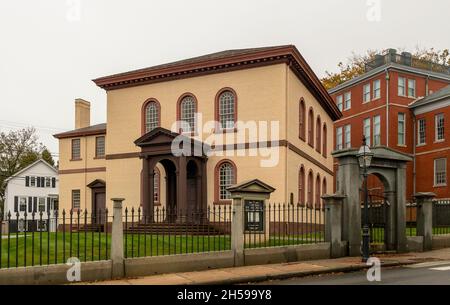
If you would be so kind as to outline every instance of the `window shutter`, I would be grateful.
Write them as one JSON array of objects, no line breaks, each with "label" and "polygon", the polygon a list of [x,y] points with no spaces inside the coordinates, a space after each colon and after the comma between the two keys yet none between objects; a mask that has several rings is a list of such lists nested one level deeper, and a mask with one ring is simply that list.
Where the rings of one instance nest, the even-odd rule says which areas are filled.
[{"label": "window shutter", "polygon": [[14,212],[18,212],[18,198],[16,195],[14,198]]},{"label": "window shutter", "polygon": [[25,186],[28,187],[29,187],[30,179],[29,175],[28,177],[27,175],[25,178]]},{"label": "window shutter", "polygon": [[40,187],[40,183],[41,185],[40,181],[41,183],[40,177],[36,177],[37,182],[36,180],[36,186],[39,187]]},{"label": "window shutter", "polygon": [[45,177],[41,177],[40,180],[41,178],[41,187],[44,188],[45,186]]},{"label": "window shutter", "polygon": [[56,179],[54,176],[52,179],[52,188],[55,188],[56,186]]},{"label": "window shutter", "polygon": [[34,197],[33,200],[33,212],[37,212],[37,197]]},{"label": "window shutter", "polygon": [[34,198],[30,197],[28,199],[28,212],[31,213],[32,213],[33,209],[33,199]]},{"label": "window shutter", "polygon": [[50,212],[50,197],[47,197],[47,212]]}]

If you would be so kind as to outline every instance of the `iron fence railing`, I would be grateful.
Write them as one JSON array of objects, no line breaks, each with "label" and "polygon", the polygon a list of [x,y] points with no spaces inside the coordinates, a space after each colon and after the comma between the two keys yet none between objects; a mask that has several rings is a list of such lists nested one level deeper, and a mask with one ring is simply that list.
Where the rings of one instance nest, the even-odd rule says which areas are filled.
[{"label": "iron fence railing", "polygon": [[272,204],[264,205],[257,202],[247,202],[244,206],[245,229],[244,238],[244,248],[251,248],[277,247],[281,246],[320,243],[325,241],[325,216],[324,209],[310,205],[294,204]]},{"label": "iron fence railing", "polygon": [[407,236],[417,236],[417,203],[413,202],[411,202],[406,204],[406,224]]},{"label": "iron fence railing", "polygon": [[436,235],[450,234],[450,200],[437,200],[433,201],[433,234]]},{"label": "iron fence railing", "polygon": [[231,229],[232,209],[231,205],[216,205],[203,209],[193,209],[187,210],[162,207],[156,207],[153,212],[148,215],[143,215],[141,208],[126,208],[124,212],[124,250],[125,258],[145,257],[149,256],[172,255],[206,252],[222,251],[231,249]]},{"label": "iron fence railing", "polygon": [[61,211],[20,213],[0,215],[0,268],[23,267],[41,265],[48,265],[65,263],[68,258],[77,257],[81,262],[105,260],[109,259],[110,235],[111,225],[108,210],[104,210],[91,213],[80,210]]}]

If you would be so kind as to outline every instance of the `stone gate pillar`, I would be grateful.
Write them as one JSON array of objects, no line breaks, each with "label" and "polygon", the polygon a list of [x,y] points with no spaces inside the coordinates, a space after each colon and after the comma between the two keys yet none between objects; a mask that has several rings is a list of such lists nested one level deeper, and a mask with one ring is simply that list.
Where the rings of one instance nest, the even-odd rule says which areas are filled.
[{"label": "stone gate pillar", "polygon": [[417,203],[417,214],[416,218],[417,224],[417,236],[423,236],[423,251],[428,251],[432,250],[432,242],[433,234],[432,230],[433,226],[432,221],[433,199],[436,195],[433,193],[418,193],[414,195]]},{"label": "stone gate pillar", "polygon": [[334,195],[325,195],[321,197],[324,201],[325,209],[325,241],[330,243],[331,253],[331,258],[336,258],[341,257],[345,255],[344,243],[342,241],[342,210],[343,200],[347,197],[345,196],[336,194]]}]

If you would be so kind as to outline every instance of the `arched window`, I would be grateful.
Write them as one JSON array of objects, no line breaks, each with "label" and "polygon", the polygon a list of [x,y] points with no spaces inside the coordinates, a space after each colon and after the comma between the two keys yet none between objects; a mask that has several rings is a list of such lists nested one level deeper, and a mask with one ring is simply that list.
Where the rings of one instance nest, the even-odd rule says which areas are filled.
[{"label": "arched window", "polygon": [[227,201],[231,199],[231,193],[226,189],[236,183],[236,167],[231,161],[227,160],[219,163],[216,168],[216,178],[217,184],[216,197],[216,201],[220,202],[221,201]]},{"label": "arched window", "polygon": [[184,132],[195,132],[195,115],[197,111],[197,106],[196,99],[191,95],[185,95],[180,99],[179,104],[179,115],[178,119],[181,124],[180,129]]},{"label": "arched window", "polygon": [[308,178],[308,192],[307,205],[308,207],[312,207],[313,205],[313,199],[314,201],[313,192],[314,184],[313,179],[313,175],[312,171],[309,171]]},{"label": "arched window", "polygon": [[[323,178],[322,189],[322,195],[326,195],[327,193],[327,182],[325,177]],[[323,199],[322,201],[322,209],[323,207]]]},{"label": "arched window", "polygon": [[155,204],[159,204],[160,202],[160,172],[158,168],[155,168],[154,173],[154,202]]},{"label": "arched window", "polygon": [[303,165],[300,168],[299,173],[298,192],[298,203],[300,203],[302,205],[306,204],[305,203],[305,171]]},{"label": "arched window", "polygon": [[305,104],[303,99],[301,99],[299,105],[299,137],[304,141],[305,141],[305,137],[306,121],[306,115]]},{"label": "arched window", "polygon": [[323,144],[322,153],[323,157],[327,158],[327,128],[326,123],[323,124],[323,128],[322,139],[323,137],[322,144]]},{"label": "arched window", "polygon": [[231,89],[224,89],[220,91],[216,100],[216,119],[219,123],[221,129],[234,129],[237,118],[237,98],[235,92]]},{"label": "arched window", "polygon": [[321,204],[321,182],[320,175],[318,174],[316,179],[315,196],[315,208],[318,209],[320,208]]},{"label": "arched window", "polygon": [[308,116],[308,144],[312,147],[314,147],[314,114],[312,108],[310,108]]},{"label": "arched window", "polygon": [[159,103],[155,100],[150,100],[145,104],[144,111],[144,133],[147,133],[160,126],[160,107]]},{"label": "arched window", "polygon": [[321,145],[322,145],[321,138],[322,130],[322,126],[320,116],[318,116],[316,124],[316,151],[320,153],[322,148]]}]

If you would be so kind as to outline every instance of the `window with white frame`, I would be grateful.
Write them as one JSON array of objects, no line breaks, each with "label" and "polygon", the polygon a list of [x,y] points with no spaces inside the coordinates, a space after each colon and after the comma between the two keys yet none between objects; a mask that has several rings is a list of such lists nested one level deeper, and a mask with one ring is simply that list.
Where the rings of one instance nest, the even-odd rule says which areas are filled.
[{"label": "window with white frame", "polygon": [[343,149],[343,129],[342,127],[338,127],[336,130],[336,150],[340,150]]},{"label": "window with white frame", "polygon": [[49,177],[45,177],[45,187],[50,188],[51,186],[51,178]]},{"label": "window with white frame", "polygon": [[405,113],[398,113],[398,145],[405,145]]},{"label": "window with white frame", "polygon": [[446,185],[446,158],[442,158],[438,159],[434,159],[434,185],[437,186],[441,186]]},{"label": "window with white frame", "polygon": [[406,94],[406,81],[404,77],[399,77],[398,80],[398,95],[401,96],[405,96]]},{"label": "window with white frame", "polygon": [[343,111],[343,97],[344,96],[341,95],[337,96],[336,101],[337,106],[340,111]]},{"label": "window with white frame", "polygon": [[25,197],[19,197],[19,211],[22,212],[26,212],[27,206],[27,198]]},{"label": "window with white frame", "polygon": [[30,178],[30,185],[31,187],[35,187],[36,185],[36,177],[32,176]]},{"label": "window with white frame", "polygon": [[234,184],[234,178],[235,176],[234,169],[233,165],[227,162],[225,162],[220,166],[219,171],[219,199],[222,200],[226,200],[231,199],[231,193],[226,189],[229,187]]},{"label": "window with white frame", "polygon": [[230,91],[225,91],[220,95],[219,100],[219,121],[223,129],[230,129],[235,127],[235,115],[236,111],[235,106],[235,95]]},{"label": "window with white frame", "polygon": [[363,125],[363,133],[366,140],[366,145],[371,146],[370,141],[371,143],[371,122],[370,118],[368,118],[364,120]]},{"label": "window with white frame", "polygon": [[80,148],[81,144],[80,139],[72,139],[72,160],[79,160],[81,157],[81,152]]},{"label": "window with white frame", "polygon": [[351,108],[351,92],[348,92],[344,94],[344,110],[347,110]]},{"label": "window with white frame", "polygon": [[182,126],[181,127],[183,132],[194,132],[195,130],[195,120],[196,104],[195,99],[191,96],[187,96],[182,99],[182,100],[180,104],[180,118]]},{"label": "window with white frame", "polygon": [[46,198],[43,197],[39,197],[38,200],[39,200],[38,203],[38,211],[41,212],[45,212]]},{"label": "window with white frame", "polygon": [[364,84],[363,91],[363,102],[369,102],[371,97],[371,89],[370,84],[366,84],[365,86]]},{"label": "window with white frame", "polygon": [[105,137],[103,136],[98,136],[100,137],[96,137],[96,158],[101,158],[105,156]]},{"label": "window with white frame", "polygon": [[344,127],[345,133],[345,148],[351,148],[351,125],[349,124]]},{"label": "window with white frame", "polygon": [[159,108],[158,104],[154,101],[150,101],[146,106],[145,111],[145,129],[146,133],[147,133],[158,127],[160,123],[159,120]]},{"label": "window with white frame", "polygon": [[412,79],[408,79],[408,96],[411,97],[415,97],[416,95],[416,81]]},{"label": "window with white frame", "polygon": [[418,145],[424,145],[426,142],[426,120],[424,119],[419,119],[418,122],[418,136],[417,134],[418,141]]},{"label": "window with white frame", "polygon": [[72,209],[79,209],[80,207],[80,190],[72,190]]},{"label": "window with white frame", "polygon": [[435,115],[435,140],[438,141],[443,141],[444,139],[444,114],[442,113]]},{"label": "window with white frame", "polygon": [[381,81],[379,80],[375,80],[373,83],[373,99],[377,99],[381,97]]},{"label": "window with white frame", "polygon": [[374,130],[373,141],[373,145],[376,146],[381,144],[381,120],[380,115],[378,115],[373,118]]}]

